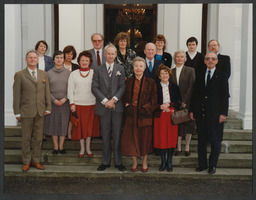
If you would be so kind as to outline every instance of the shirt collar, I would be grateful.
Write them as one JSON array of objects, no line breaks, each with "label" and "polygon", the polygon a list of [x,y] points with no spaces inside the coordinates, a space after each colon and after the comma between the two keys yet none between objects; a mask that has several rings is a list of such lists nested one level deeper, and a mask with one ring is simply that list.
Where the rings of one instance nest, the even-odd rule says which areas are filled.
[{"label": "shirt collar", "polygon": [[161,82],[160,83],[162,87],[169,87],[169,82],[166,84],[165,84]]}]

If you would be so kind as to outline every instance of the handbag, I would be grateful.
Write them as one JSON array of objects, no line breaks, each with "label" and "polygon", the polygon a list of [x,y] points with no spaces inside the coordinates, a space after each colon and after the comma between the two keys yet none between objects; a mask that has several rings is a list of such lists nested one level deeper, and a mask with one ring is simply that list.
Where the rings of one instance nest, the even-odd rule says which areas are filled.
[{"label": "handbag", "polygon": [[70,116],[70,120],[73,126],[77,127],[78,123],[78,117],[76,111],[75,112],[71,112]]},{"label": "handbag", "polygon": [[174,125],[181,124],[187,122],[191,120],[188,109],[187,108],[183,108],[187,105],[182,105],[183,109],[177,110],[172,113],[171,114],[171,123]]}]

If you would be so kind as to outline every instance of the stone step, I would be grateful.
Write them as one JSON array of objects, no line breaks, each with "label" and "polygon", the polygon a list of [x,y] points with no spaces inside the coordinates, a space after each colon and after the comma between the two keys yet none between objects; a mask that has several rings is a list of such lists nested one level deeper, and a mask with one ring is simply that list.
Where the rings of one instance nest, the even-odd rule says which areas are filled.
[{"label": "stone step", "polygon": [[130,166],[127,166],[127,171],[121,172],[112,166],[103,171],[97,171],[95,166],[77,166],[73,167],[69,166],[49,165],[45,165],[45,170],[38,170],[34,168],[30,168],[28,172],[22,172],[22,164],[18,165],[9,164],[5,164],[4,169],[4,175],[8,177],[8,176],[31,177],[52,177],[50,178],[59,177],[70,177],[74,178],[76,177],[93,178],[116,177],[121,179],[127,177],[144,177],[167,178],[180,178],[203,179],[227,179],[232,180],[236,179],[243,180],[252,180],[252,169],[228,168],[217,168],[216,174],[209,175],[206,170],[202,172],[196,172],[194,168],[188,168],[174,167],[173,172],[168,172],[166,171],[160,172],[157,167],[149,167],[149,171],[147,173],[143,173],[140,171],[141,167],[139,164],[139,170],[136,172],[130,172]]},{"label": "stone step", "polygon": [[[67,154],[63,155],[60,154],[56,155],[52,155],[52,150],[43,150],[41,155],[41,163],[49,165],[62,165],[79,166],[83,165],[90,166],[97,166],[101,164],[102,152],[100,151],[93,151],[94,155],[93,158],[88,158],[86,155],[83,159],[78,157],[78,151],[67,151]],[[252,168],[252,154],[235,154],[221,153],[219,159],[218,163],[218,167],[225,168]],[[173,165],[180,167],[197,167],[197,153],[191,153],[190,157],[183,156],[185,155],[179,156],[173,156]],[[5,164],[22,164],[22,154],[21,150],[5,150],[4,156]],[[159,166],[161,161],[160,157],[153,154],[150,154],[148,160],[149,165],[155,167]],[[130,157],[123,156],[123,164],[128,167],[132,162],[132,158]],[[142,163],[142,158],[139,158],[139,163]],[[208,156],[209,158],[209,153]]]},{"label": "stone step", "polygon": [[[221,152],[230,153],[252,153],[252,141],[239,141],[227,140],[223,140],[222,143]],[[4,148],[7,149],[21,149],[21,137],[5,137]],[[79,141],[65,141],[64,146],[65,150],[79,150],[80,146]],[[91,143],[91,149],[94,150],[102,150],[102,139],[96,138],[94,138]],[[47,141],[43,142],[42,147],[43,150],[49,150],[53,149],[53,145],[52,140],[51,138],[47,138]],[[193,152],[197,152],[197,140],[191,140],[190,147],[190,151]],[[184,148],[185,142],[186,141],[182,140],[182,148]],[[210,151],[210,147],[208,144],[208,151]]]},{"label": "stone step", "polygon": [[[224,130],[223,139],[226,140],[252,140],[252,130],[233,129],[227,129],[229,128],[225,129]],[[16,127],[5,127],[5,137],[21,137],[21,128],[18,126],[14,126]],[[197,138],[197,134],[196,134],[192,136],[195,140]],[[48,137],[46,138],[51,138],[49,137]]]}]

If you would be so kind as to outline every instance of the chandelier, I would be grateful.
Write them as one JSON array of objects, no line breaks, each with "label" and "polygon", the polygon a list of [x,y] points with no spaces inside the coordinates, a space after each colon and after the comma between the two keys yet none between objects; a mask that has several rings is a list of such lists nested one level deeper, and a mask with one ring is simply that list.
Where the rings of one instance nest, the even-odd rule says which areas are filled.
[{"label": "chandelier", "polygon": [[[136,22],[139,23],[144,20],[146,11],[144,8],[140,8],[139,9],[139,4],[135,4],[131,5],[131,4],[126,5],[128,4],[124,4],[122,5],[129,8],[120,9],[119,11],[119,15],[124,21],[128,22],[128,23],[132,21],[132,22]],[[137,6],[138,8],[136,8]]]}]

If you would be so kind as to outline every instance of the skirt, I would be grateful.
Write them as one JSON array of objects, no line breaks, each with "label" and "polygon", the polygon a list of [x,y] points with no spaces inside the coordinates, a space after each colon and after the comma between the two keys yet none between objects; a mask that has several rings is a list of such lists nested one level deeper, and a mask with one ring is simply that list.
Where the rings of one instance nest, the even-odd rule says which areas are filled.
[{"label": "skirt", "polygon": [[95,106],[95,105],[84,106],[76,105],[76,110],[78,118],[78,123],[77,127],[73,126],[72,129],[72,140],[78,140],[85,139],[88,137],[99,137],[100,135],[99,117],[94,114]]},{"label": "skirt", "polygon": [[163,149],[176,148],[178,135],[178,125],[175,125],[171,124],[171,112],[163,112],[162,110],[160,117],[161,118],[154,118],[154,139],[153,144],[154,148]]},{"label": "skirt", "polygon": [[187,134],[195,134],[196,132],[195,126],[195,122],[194,120],[190,120],[190,121],[178,125],[178,136],[182,136],[181,137],[186,135]]},{"label": "skirt", "polygon": [[67,101],[61,106],[56,106],[53,102],[52,105],[52,109],[51,114],[46,116],[45,120],[44,129],[44,133],[45,135],[54,136],[65,136],[67,135],[70,113],[70,108],[69,101]]},{"label": "skirt", "polygon": [[127,156],[133,156],[137,157],[144,156],[150,153],[152,153],[152,126],[137,127],[137,108],[132,106],[133,110],[133,117],[127,117],[125,123],[122,135],[121,143],[121,147],[122,155]]}]

